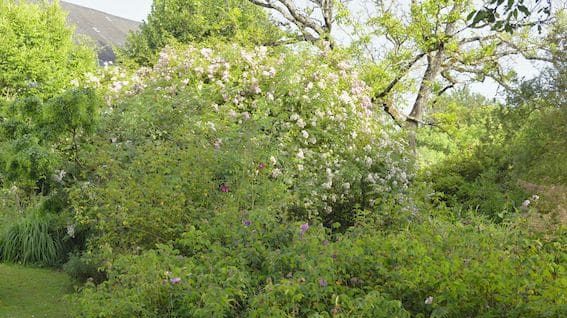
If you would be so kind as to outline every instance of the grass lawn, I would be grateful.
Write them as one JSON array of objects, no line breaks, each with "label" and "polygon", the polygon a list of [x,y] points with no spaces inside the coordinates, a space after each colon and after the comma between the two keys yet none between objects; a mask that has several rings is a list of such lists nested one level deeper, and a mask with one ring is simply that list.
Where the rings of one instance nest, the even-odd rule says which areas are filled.
[{"label": "grass lawn", "polygon": [[72,283],[70,278],[66,274],[47,269],[32,268],[15,265],[0,264],[0,317],[5,318],[14,318],[47,317],[60,318],[69,317],[70,306],[68,302],[63,298],[65,294],[73,292]]}]

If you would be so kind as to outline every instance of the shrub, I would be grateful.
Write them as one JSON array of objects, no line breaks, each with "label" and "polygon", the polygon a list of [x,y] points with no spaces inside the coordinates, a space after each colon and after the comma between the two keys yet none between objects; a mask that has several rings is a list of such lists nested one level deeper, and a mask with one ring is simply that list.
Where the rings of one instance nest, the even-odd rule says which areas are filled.
[{"label": "shrub", "polygon": [[130,78],[120,76],[121,71],[108,68],[107,73],[118,74],[115,82],[107,84],[104,75],[89,84],[104,90],[111,87],[108,95],[124,99],[104,111],[106,125],[100,129],[95,146],[99,154],[87,164],[93,172],[89,181],[74,190],[74,207],[78,221],[95,226],[109,244],[132,247],[150,247],[157,242],[164,243],[177,237],[195,218],[206,217],[230,201],[244,211],[251,210],[250,204],[258,200],[270,201],[269,195],[282,196],[273,190],[264,197],[254,194],[263,185],[275,189],[287,188],[291,191],[284,201],[273,200],[276,207],[286,206],[285,212],[301,220],[321,218],[328,227],[337,222],[345,226],[351,225],[357,210],[370,210],[392,201],[403,202],[412,175],[410,160],[403,155],[404,147],[397,134],[380,112],[374,112],[367,88],[348,64],[343,62],[336,67],[321,61],[321,57],[310,52],[290,52],[259,48],[252,50],[220,45],[217,49],[190,47],[164,49],[153,69],[144,68]]},{"label": "shrub", "polygon": [[209,219],[198,222],[172,245],[161,245],[156,249],[136,255],[122,256],[108,264],[109,280],[97,286],[89,284],[78,295],[79,311],[85,317],[208,317],[213,316],[272,317],[499,317],[561,317],[567,310],[561,300],[566,296],[565,261],[561,247],[564,242],[561,232],[547,238],[533,237],[515,225],[499,226],[477,219],[468,219],[466,223],[435,220],[413,225],[401,231],[386,232],[362,225],[342,234],[332,232],[319,225],[290,222],[267,210],[258,209],[243,217],[234,210],[226,210]]},{"label": "shrub", "polygon": [[233,0],[158,0],[153,2],[151,13],[141,26],[140,31],[130,35],[123,53],[129,58],[142,65],[153,64],[157,55],[165,46],[173,41],[181,43],[188,43],[211,42],[216,40],[239,43],[243,45],[254,45],[274,43],[282,36],[283,32],[270,21],[268,15],[261,9],[247,1]]},{"label": "shrub", "polygon": [[62,267],[65,272],[71,277],[79,282],[84,283],[87,281],[91,281],[95,283],[99,283],[103,282],[107,278],[104,272],[99,270],[99,266],[96,265],[75,253],[70,255],[68,260]]},{"label": "shrub", "polygon": [[[526,182],[538,185],[561,185],[565,183],[565,163],[567,158],[565,139],[556,137],[566,135],[564,122],[567,112],[557,106],[555,92],[546,92],[542,87],[538,94],[554,97],[547,99],[540,97],[524,97],[511,100],[510,105],[490,105],[464,90],[442,101],[437,112],[433,116],[445,132],[431,129],[423,140],[425,153],[441,153],[440,158],[434,165],[423,169],[422,178],[431,183],[434,190],[442,193],[443,197],[450,206],[477,211],[499,222],[521,210],[525,210],[521,204],[533,195],[543,195],[543,193],[526,193],[527,189],[518,186]],[[448,135],[452,140],[447,144],[442,143]]]},{"label": "shrub", "polygon": [[57,264],[60,260],[62,252],[62,234],[54,230],[56,221],[53,216],[36,211],[30,211],[29,214],[22,218],[17,220],[6,229],[4,234],[0,241],[0,257],[3,261],[26,264],[51,265]]},{"label": "shrub", "polygon": [[28,196],[37,194],[48,195],[55,189],[60,188],[69,180],[80,177],[80,152],[87,143],[88,136],[93,132],[96,125],[100,102],[95,92],[90,89],[71,89],[44,102],[38,97],[19,98],[0,109],[0,114],[5,118],[0,123],[0,186],[14,186],[19,187],[26,191]]}]

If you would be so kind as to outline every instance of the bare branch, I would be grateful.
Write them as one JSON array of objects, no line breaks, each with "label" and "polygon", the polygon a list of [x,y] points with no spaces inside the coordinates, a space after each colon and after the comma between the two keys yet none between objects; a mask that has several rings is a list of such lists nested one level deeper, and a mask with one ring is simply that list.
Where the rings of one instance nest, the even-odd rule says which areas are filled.
[{"label": "bare branch", "polygon": [[[295,4],[293,0],[248,0],[252,3],[267,9],[273,10],[279,13],[287,20],[295,25],[303,35],[305,40],[313,42],[324,38],[330,40],[330,33],[332,29],[333,19],[333,0],[311,0],[310,2],[318,6],[321,10],[324,22],[321,22],[314,18],[306,14],[299,8]],[[317,36],[313,35],[314,32]]]},{"label": "bare branch", "polygon": [[450,84],[446,86],[441,90],[437,93],[437,96],[441,96],[443,94],[448,90],[455,87],[455,84]]},{"label": "bare branch", "polygon": [[537,55],[529,54],[526,50],[521,48],[517,45],[511,41],[510,41],[499,36],[498,39],[503,43],[512,48],[516,55],[517,54],[522,55],[525,59],[532,60],[542,61],[550,63],[553,63],[553,59],[551,58]]},{"label": "bare branch", "polygon": [[498,38],[498,36],[495,32],[494,34],[491,34],[483,36],[476,36],[468,38],[464,38],[458,43],[463,44],[475,42],[483,42],[488,40],[492,40]]},{"label": "bare branch", "polygon": [[385,112],[393,119],[394,123],[400,127],[402,127],[402,123],[405,122],[407,117],[400,114],[397,110],[387,103],[383,103],[382,105]]},{"label": "bare branch", "polygon": [[295,5],[292,0],[277,0],[281,3],[286,7],[290,15],[298,22],[304,26],[309,28],[315,31],[318,35],[322,36],[325,32],[325,31],[321,25],[317,23],[317,21],[302,13]]}]

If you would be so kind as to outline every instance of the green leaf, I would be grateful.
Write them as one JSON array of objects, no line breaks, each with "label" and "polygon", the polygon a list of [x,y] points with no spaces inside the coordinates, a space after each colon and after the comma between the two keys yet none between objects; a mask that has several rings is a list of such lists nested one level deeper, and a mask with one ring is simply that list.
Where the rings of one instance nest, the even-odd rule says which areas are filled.
[{"label": "green leaf", "polygon": [[520,5],[519,4],[518,9],[527,16],[531,15],[529,10],[526,6],[522,5]]},{"label": "green leaf", "polygon": [[487,14],[488,13],[484,10],[480,10],[476,15],[474,18],[472,25],[475,26],[480,22],[484,20],[486,18]]},{"label": "green leaf", "polygon": [[477,11],[473,11],[469,13],[466,19],[468,21],[470,21],[475,15],[476,13],[477,15]]}]

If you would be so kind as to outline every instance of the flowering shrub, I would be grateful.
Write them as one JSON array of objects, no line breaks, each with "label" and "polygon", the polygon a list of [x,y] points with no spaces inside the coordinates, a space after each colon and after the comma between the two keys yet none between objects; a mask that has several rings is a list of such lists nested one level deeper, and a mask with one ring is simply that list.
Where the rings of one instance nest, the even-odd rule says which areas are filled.
[{"label": "flowering shrub", "polygon": [[[283,183],[292,191],[293,197],[288,206],[290,211],[299,218],[321,218],[329,225],[335,222],[350,225],[356,210],[372,209],[387,201],[403,200],[412,174],[408,159],[403,155],[404,146],[381,112],[373,109],[369,89],[347,62],[340,62],[335,66],[320,61],[323,57],[309,52],[291,53],[259,47],[251,51],[232,45],[214,49],[189,46],[180,48],[168,47],[161,52],[158,61],[153,68],[142,68],[132,75],[111,66],[101,75],[89,77],[89,81],[83,84],[104,90],[111,105],[106,112],[118,111],[119,115],[108,115],[128,119],[127,123],[120,124],[121,129],[163,140],[186,138],[173,132],[183,120],[189,122],[196,139],[210,143],[207,151],[213,150],[228,155],[223,149],[231,149],[232,134],[248,134],[253,142],[261,143],[261,156],[249,158],[262,166],[262,172]],[[229,192],[234,188],[225,183],[218,185],[222,192]],[[124,104],[113,105],[112,101],[129,95]],[[323,60],[338,60],[337,56],[326,56]]]}]

